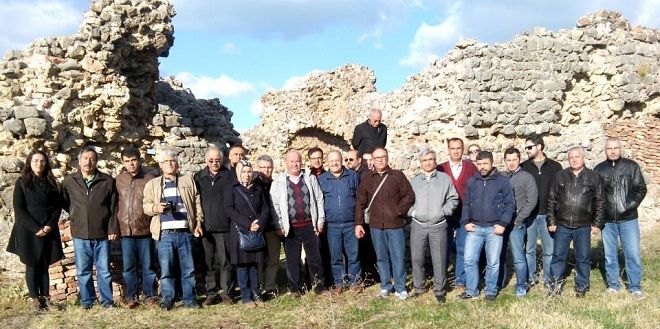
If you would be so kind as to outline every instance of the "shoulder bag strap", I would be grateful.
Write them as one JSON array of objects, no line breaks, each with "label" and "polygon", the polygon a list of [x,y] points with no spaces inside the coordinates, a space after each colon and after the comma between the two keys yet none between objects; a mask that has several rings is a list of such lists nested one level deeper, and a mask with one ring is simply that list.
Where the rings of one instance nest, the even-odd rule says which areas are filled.
[{"label": "shoulder bag strap", "polygon": [[256,212],[252,206],[251,203],[247,197],[241,189],[238,186],[234,188],[237,190],[247,203],[250,209],[255,217],[255,219],[259,217],[258,216]]},{"label": "shoulder bag strap", "polygon": [[367,208],[368,209],[370,209],[371,205],[373,202],[376,196],[383,185],[388,176],[388,174],[385,174],[384,178],[381,181],[376,190],[372,196],[372,197]]}]

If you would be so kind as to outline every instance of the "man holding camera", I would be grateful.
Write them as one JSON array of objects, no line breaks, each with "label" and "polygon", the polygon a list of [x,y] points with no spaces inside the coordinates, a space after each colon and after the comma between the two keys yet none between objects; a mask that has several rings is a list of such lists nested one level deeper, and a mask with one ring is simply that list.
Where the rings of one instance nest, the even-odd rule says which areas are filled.
[{"label": "man holding camera", "polygon": [[200,195],[191,175],[178,175],[179,166],[177,154],[170,150],[164,150],[160,156],[158,163],[164,175],[153,179],[146,184],[144,191],[143,210],[146,215],[152,216],[150,231],[156,244],[161,274],[160,280],[162,301],[161,308],[165,310],[170,310],[174,307],[176,273],[174,256],[178,256],[180,279],[182,287],[184,305],[189,308],[201,308],[196,299],[195,288],[194,265],[192,251],[192,239],[193,233],[197,238],[203,234],[202,226],[204,220]]}]

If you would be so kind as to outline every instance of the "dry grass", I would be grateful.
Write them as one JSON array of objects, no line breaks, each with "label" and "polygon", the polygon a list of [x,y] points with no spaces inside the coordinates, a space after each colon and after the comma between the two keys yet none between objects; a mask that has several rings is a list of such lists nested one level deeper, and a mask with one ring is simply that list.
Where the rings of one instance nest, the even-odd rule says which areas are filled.
[{"label": "dry grass", "polygon": [[647,298],[639,301],[626,293],[611,295],[605,293],[605,287],[599,267],[602,261],[602,252],[598,251],[598,238],[594,243],[594,261],[591,277],[591,290],[584,299],[578,299],[572,294],[573,276],[569,278],[562,296],[549,298],[544,290],[534,288],[526,298],[519,299],[514,296],[512,284],[506,288],[494,303],[482,299],[467,301],[456,301],[457,292],[450,292],[445,305],[439,307],[431,293],[406,301],[400,301],[395,298],[381,299],[377,297],[378,287],[374,285],[359,295],[347,293],[337,297],[323,297],[310,294],[298,299],[287,296],[282,296],[256,309],[245,309],[241,305],[223,306],[218,305],[199,310],[175,309],[169,312],[145,307],[135,310],[120,309],[104,310],[96,307],[90,311],[84,311],[73,305],[64,305],[64,310],[44,312],[32,312],[24,301],[24,288],[19,285],[5,283],[0,286],[0,327],[5,328],[72,328],[81,327],[110,328],[332,328],[583,328],[657,328],[660,321],[660,229],[656,226],[643,232],[642,248],[644,267],[643,287]]}]

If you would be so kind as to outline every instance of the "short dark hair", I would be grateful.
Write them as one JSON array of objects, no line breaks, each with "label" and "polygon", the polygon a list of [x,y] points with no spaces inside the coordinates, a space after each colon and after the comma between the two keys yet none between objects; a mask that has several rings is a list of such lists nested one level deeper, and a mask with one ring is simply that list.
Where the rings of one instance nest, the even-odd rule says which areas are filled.
[{"label": "short dark hair", "polygon": [[450,146],[448,145],[452,142],[456,142],[456,141],[460,142],[463,147],[464,145],[464,143],[462,139],[457,137],[452,137],[447,140],[447,145]]},{"label": "short dark hair", "polygon": [[87,145],[80,150],[78,154],[78,159],[80,159],[83,154],[89,152],[90,152],[94,153],[96,161],[97,159],[98,161],[98,153],[95,146],[91,145]]},{"label": "short dark hair", "polygon": [[492,163],[493,161],[493,155],[491,152],[487,151],[480,151],[477,155],[476,160],[479,161],[477,160],[489,159]]},{"label": "short dark hair", "polygon": [[506,149],[504,153],[505,156],[511,154],[517,154],[518,158],[521,158],[521,154],[519,150],[520,149],[518,149],[514,147],[510,147]]},{"label": "short dark hair", "polygon": [[136,148],[132,146],[128,146],[130,147],[126,147],[121,153],[121,158],[132,158],[134,157],[138,159],[138,161],[141,157],[140,151]]},{"label": "short dark hair", "polygon": [[247,153],[247,149],[241,145],[239,144],[237,144],[232,146],[228,149],[228,153],[230,153],[233,149],[237,148],[241,148],[245,153]]},{"label": "short dark hair", "polygon": [[541,136],[535,133],[532,133],[527,137],[525,141],[527,142],[528,141],[532,142],[535,145],[541,145],[541,150],[543,150],[545,146],[543,139]]},{"label": "short dark hair", "polygon": [[316,146],[311,148],[310,148],[307,153],[307,157],[310,158],[312,154],[317,152],[321,152],[321,156],[323,157],[324,153],[322,149],[320,147]]}]

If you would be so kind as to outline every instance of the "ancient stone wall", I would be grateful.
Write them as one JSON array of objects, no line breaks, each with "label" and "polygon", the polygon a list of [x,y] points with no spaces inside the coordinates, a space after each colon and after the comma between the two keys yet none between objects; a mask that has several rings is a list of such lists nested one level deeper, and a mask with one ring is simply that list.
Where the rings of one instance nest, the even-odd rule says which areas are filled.
[{"label": "ancient stone wall", "polygon": [[[122,170],[118,155],[125,146],[134,145],[141,149],[149,168],[156,168],[155,158],[147,150],[159,150],[166,147],[178,152],[183,173],[198,171],[204,165],[204,151],[209,143],[223,144],[239,142],[238,135],[230,121],[233,114],[216,99],[199,100],[178,81],[171,78],[159,79],[158,57],[166,56],[174,40],[172,21],[175,12],[168,0],[98,0],[93,2],[78,32],[71,36],[37,40],[23,50],[8,52],[0,63],[0,212],[0,270],[11,276],[17,276],[25,269],[16,256],[4,252],[13,221],[12,200],[13,186],[28,152],[38,147],[50,155],[56,177],[61,178],[77,168],[77,152],[83,145],[94,144],[101,152],[98,164],[101,170],[114,176]],[[51,267],[53,294],[60,300],[75,298],[77,288],[67,219],[61,223],[67,259]],[[112,266],[116,293],[122,276],[116,246]]]},{"label": "ancient stone wall", "polygon": [[[305,149],[322,143],[307,135],[305,146],[298,142],[301,134],[314,130],[320,136],[337,136],[343,138],[342,145],[351,140],[354,125],[365,121],[368,109],[381,108],[384,112],[384,121],[388,126],[388,146],[391,166],[411,175],[419,170],[417,155],[422,148],[431,147],[438,151],[439,159],[447,159],[446,138],[463,137],[467,143],[478,143],[484,149],[494,152],[497,164],[502,167],[502,151],[511,146],[522,148],[525,137],[532,133],[542,134],[547,145],[545,154],[567,165],[565,152],[570,146],[579,144],[587,148],[587,166],[592,167],[604,159],[603,144],[607,133],[623,137],[627,148],[624,154],[640,162],[651,191],[642,206],[642,220],[657,220],[660,216],[656,203],[658,178],[657,152],[660,148],[657,125],[660,114],[660,80],[658,63],[660,59],[660,30],[639,26],[633,27],[618,13],[605,11],[580,18],[573,30],[550,31],[540,28],[524,33],[505,43],[489,45],[470,40],[461,40],[445,57],[434,62],[417,75],[411,76],[401,88],[385,94],[377,93],[374,86],[375,78],[372,70],[354,65],[347,65],[330,72],[310,75],[303,86],[295,90],[270,92],[261,98],[264,111],[261,124],[242,136],[254,155],[269,154],[279,160],[288,148]],[[282,162],[278,161],[278,169],[282,171]]]}]

